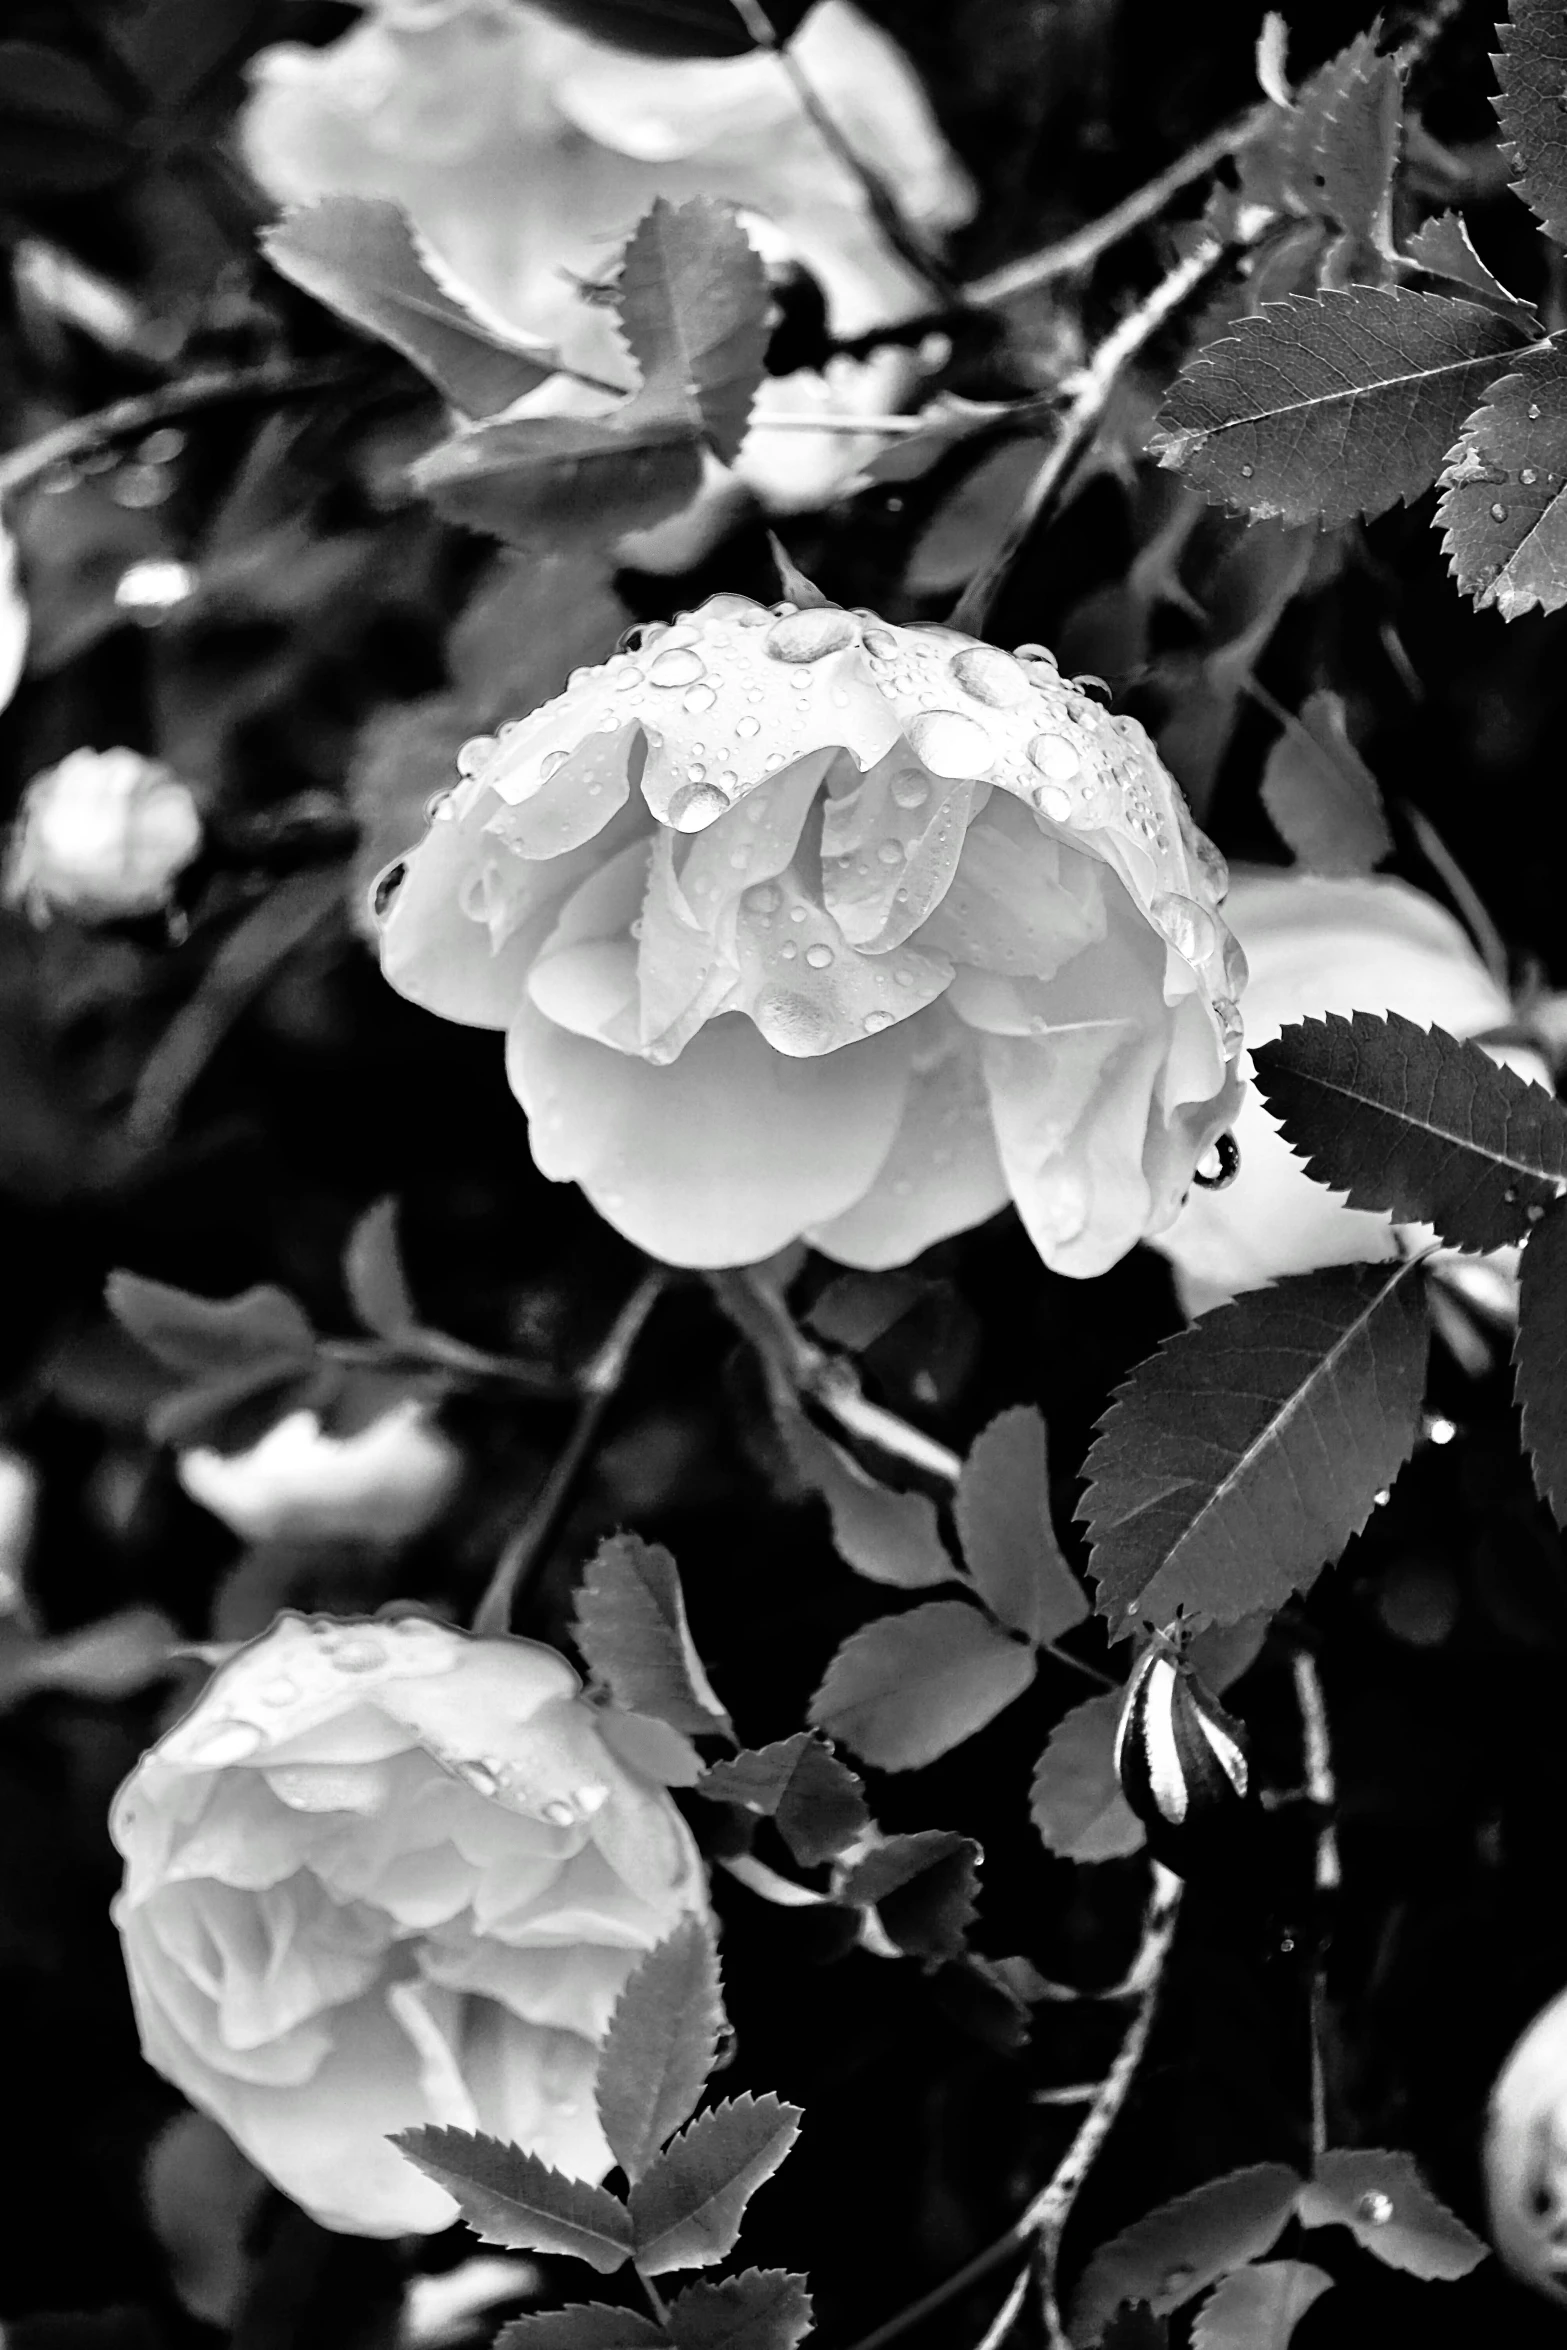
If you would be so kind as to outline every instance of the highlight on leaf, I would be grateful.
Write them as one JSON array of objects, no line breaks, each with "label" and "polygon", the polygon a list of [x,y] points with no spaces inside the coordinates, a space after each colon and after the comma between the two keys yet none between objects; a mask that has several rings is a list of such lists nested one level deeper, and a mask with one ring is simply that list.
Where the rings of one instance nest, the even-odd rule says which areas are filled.
[{"label": "highlight on leaf", "polygon": [[1440,476],[1443,490],[1436,517],[1456,582],[1480,610],[1493,609],[1509,621],[1535,610],[1551,613],[1567,600],[1567,353],[1560,335],[1519,356],[1515,368],[1489,389],[1484,402],[1469,416]]}]

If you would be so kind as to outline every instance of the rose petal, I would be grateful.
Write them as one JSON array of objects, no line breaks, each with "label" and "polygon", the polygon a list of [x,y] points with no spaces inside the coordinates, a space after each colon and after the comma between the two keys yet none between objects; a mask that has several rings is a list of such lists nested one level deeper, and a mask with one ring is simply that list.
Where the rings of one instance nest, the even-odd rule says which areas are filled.
[{"label": "rose petal", "polygon": [[521,1948],[467,1935],[460,1941],[426,1943],[420,1953],[421,1969],[432,1982],[495,2000],[524,2022],[564,2029],[597,2041],[601,2039],[611,2012],[638,1958],[635,1948],[591,1946]]},{"label": "rose petal", "polygon": [[218,2037],[223,2049],[244,2052],[280,2038],[324,2009],[360,1996],[380,1973],[387,1937],[385,1922],[363,1907],[338,1905],[306,1871],[286,1881],[257,1891],[244,1891],[210,1880],[170,1886],[152,1898],[145,1909],[150,1929],[174,1967],[215,2005]]},{"label": "rose petal", "polygon": [[937,783],[901,739],[851,790],[836,793],[825,805],[822,842],[822,899],[848,939],[879,952],[907,940],[943,898],[955,874],[979,793],[973,783]]},{"label": "rose petal", "polygon": [[1104,866],[1051,836],[1032,813],[1007,795],[995,794],[969,829],[950,886],[921,933],[920,945],[947,952],[957,962],[984,972],[1048,980],[1077,955],[1104,939],[1109,929]]},{"label": "rose petal", "polygon": [[465,2074],[474,2084],[480,2128],[523,2146],[566,2176],[600,2182],[613,2160],[596,2113],[592,2092],[598,2057],[593,2043],[577,2034],[523,2022],[492,2001],[471,2003],[465,2057]]},{"label": "rose petal", "polygon": [[534,1890],[486,1879],[480,1886],[474,1905],[475,1931],[519,1948],[554,1947],[584,1944],[631,1948],[649,1948],[668,1931],[677,1905],[667,1897],[678,1888],[665,1881],[658,1889],[661,1899],[640,1899],[596,1845],[590,1844],[553,1873],[542,1889]]}]

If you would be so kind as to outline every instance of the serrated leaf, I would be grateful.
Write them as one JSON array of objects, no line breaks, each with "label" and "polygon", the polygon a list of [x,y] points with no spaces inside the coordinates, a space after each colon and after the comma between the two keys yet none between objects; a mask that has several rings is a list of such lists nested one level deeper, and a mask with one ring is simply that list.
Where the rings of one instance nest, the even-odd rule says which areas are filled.
[{"label": "serrated leaf", "polygon": [[724,2021],[716,1940],[710,1921],[693,1916],[647,1954],[633,1970],[610,2016],[595,2080],[595,2096],[603,2130],[617,2162],[632,2183],[641,2177],[666,2141],[691,2117],[715,2061]]},{"label": "serrated leaf", "polygon": [[521,546],[552,548],[557,541],[602,544],[675,513],[695,496],[702,479],[702,443],[688,413],[653,394],[637,391],[600,419],[545,416],[475,425],[439,444],[410,468],[412,484],[447,517]]},{"label": "serrated leaf", "polygon": [[465,2221],[484,2241],[508,2249],[563,2254],[580,2258],[601,2274],[611,2273],[625,2262],[631,2245],[631,2221],[624,2205],[602,2188],[566,2177],[521,2148],[486,2135],[453,2128],[425,2126],[393,2134],[391,2143],[457,2201]]},{"label": "serrated leaf", "polygon": [[1567,600],[1567,339],[1558,335],[1545,347],[1522,355],[1511,372],[1490,387],[1485,401],[1467,420],[1441,476],[1444,491],[1436,516],[1456,581],[1481,609],[1493,608],[1507,621],[1534,610],[1555,611]]},{"label": "serrated leaf", "polygon": [[1096,2344],[1113,2312],[1124,2303],[1143,2302],[1160,2316],[1181,2307],[1217,2279],[1261,2257],[1271,2248],[1291,2216],[1302,2181],[1287,2165],[1264,2163],[1240,2169],[1162,2204],[1098,2249],[1083,2276],[1072,2309],[1071,2329],[1074,2343]]},{"label": "serrated leaf", "polygon": [[1431,217],[1405,242],[1405,257],[1430,274],[1449,279],[1498,309],[1531,337],[1540,331],[1536,309],[1506,288],[1476,252],[1463,217],[1451,209]]},{"label": "serrated leaf", "polygon": [[809,1719],[869,1763],[888,1769],[918,1768],[977,1732],[1026,1689],[1035,1675],[1031,1650],[994,1627],[978,1610],[959,1600],[923,1604],[900,1616],[882,1617],[851,1636],[838,1650],[811,1705]]},{"label": "serrated leaf", "polygon": [[421,370],[456,408],[473,418],[491,416],[545,382],[555,370],[555,353],[509,341],[468,311],[436,281],[425,264],[407,217],[396,204],[377,198],[331,195],[293,212],[261,236],[262,248],[274,269],[354,325],[392,346]]},{"label": "serrated leaf", "polygon": [[1140,1621],[1233,1621],[1306,1587],[1359,1529],[1414,1447],[1423,1395],[1429,1332],[1416,1263],[1396,1261],[1298,1275],[1216,1309],[1166,1342],[1133,1372],[1102,1419],[1086,1465],[1091,1482],[1080,1511],[1090,1524],[1100,1609],[1122,1637]]},{"label": "serrated leaf", "polygon": [[1283,731],[1270,750],[1261,785],[1261,796],[1269,818],[1298,863],[1313,872],[1330,877],[1368,873],[1392,853],[1393,844],[1376,781],[1349,740],[1342,698],[1323,690],[1310,696],[1299,712],[1298,726]]},{"label": "serrated leaf", "polygon": [[1536,1486],[1560,1525],[1567,1527],[1567,1209],[1557,1205],[1534,1230],[1521,1261],[1518,1334],[1514,1345],[1515,1391],[1521,1413],[1523,1442],[1530,1456]]},{"label": "serrated leaf", "polygon": [[1300,109],[1309,138],[1309,163],[1322,203],[1345,233],[1325,262],[1324,283],[1335,288],[1356,282],[1382,282],[1392,255],[1391,192],[1402,119],[1402,76],[1393,58],[1377,54],[1373,37],[1363,33],[1322,67],[1302,94]]},{"label": "serrated leaf", "polygon": [[[732,0],[539,0],[545,12],[609,47],[665,58],[739,57],[753,48],[752,36]],[[789,39],[806,15],[811,0],[761,0],[761,9],[780,41]]]},{"label": "serrated leaf", "polygon": [[794,2350],[812,2328],[812,2305],[805,2277],[782,2270],[751,2269],[729,2279],[693,2284],[671,2300],[668,2313],[668,2337],[677,2350]]},{"label": "serrated leaf", "polygon": [[1335,2281],[1325,2272],[1307,2263],[1283,2261],[1240,2268],[1222,2281],[1199,2313],[1193,2331],[1193,2350],[1286,2350],[1301,2317]]},{"label": "serrated leaf", "polygon": [[1432,2194],[1409,2153],[1372,2150],[1328,2151],[1317,2158],[1312,2179],[1299,2194],[1299,2217],[1306,2228],[1337,2224],[1348,2226],[1362,2247],[1386,2264],[1430,2281],[1452,2281],[1469,2273],[1487,2256],[1487,2247]]},{"label": "serrated leaf", "polygon": [[660,2326],[638,2313],[591,2302],[559,2311],[524,2315],[504,2326],[494,2341],[493,2350],[657,2350],[669,2340]]},{"label": "serrated leaf", "polygon": [[761,379],[769,328],[770,296],[762,260],[746,236],[733,206],[703,195],[676,205],[659,197],[624,248],[615,289],[620,326],[647,391],[688,410],[694,431],[704,432],[721,459],[732,463],[746,434],[754,394]]},{"label": "serrated leaf", "polygon": [[779,1431],[798,1472],[820,1493],[828,1508],[835,1548],[850,1568],[872,1580],[905,1589],[925,1588],[957,1578],[957,1570],[942,1541],[936,1507],[924,1494],[894,1491],[873,1478],[819,1430],[794,1405],[779,1400]]},{"label": "serrated leaf", "polygon": [[353,1307],[367,1329],[390,1339],[405,1336],[418,1319],[402,1265],[397,1229],[398,1214],[396,1198],[384,1197],[373,1204],[352,1228],[344,1259],[344,1279]]},{"label": "serrated leaf", "polygon": [[761,1817],[773,1818],[796,1860],[803,1866],[813,1866],[834,1857],[860,1836],[871,1820],[859,1780],[818,1736],[803,1730],[782,1741],[720,1761],[704,1774],[697,1791],[705,1796],[734,1803]]},{"label": "serrated leaf", "polygon": [[729,1718],[712,1689],[691,1638],[678,1571],[670,1552],[627,1533],[607,1538],[588,1567],[575,1599],[577,1645],[592,1674],[609,1688],[618,1704],[629,1711],[648,1714],[681,1732],[733,1735]]},{"label": "serrated leaf", "polygon": [[133,1338],[166,1367],[191,1380],[251,1367],[270,1379],[308,1370],[315,1359],[316,1339],[311,1324],[295,1300],[277,1287],[260,1285],[226,1299],[209,1299],[123,1270],[110,1274],[105,1293],[110,1311]]},{"label": "serrated leaf", "polygon": [[1295,1022],[1254,1054],[1258,1088],[1290,1145],[1315,1181],[1347,1194],[1351,1207],[1391,1213],[1401,1221],[1429,1223],[1452,1246],[1486,1252],[1523,1238],[1567,1180],[1567,1112],[1545,1089],[1492,1060],[1478,1044],[1457,1041],[1440,1028],[1425,1030],[1399,1015],[1356,1013]]},{"label": "serrated leaf", "polygon": [[1045,1423],[1032,1407],[1014,1407],[1000,1413],[976,1439],[963,1466],[954,1502],[956,1521],[967,1564],[982,1598],[1001,1621],[1038,1643],[1052,1642],[1091,1612],[1088,1603],[1061,1550],[1050,1515]]},{"label": "serrated leaf", "polygon": [[963,1950],[975,1913],[980,1846],[955,1831],[929,1830],[887,1837],[848,1869],[836,1885],[834,1897],[845,1906],[874,1907],[890,1940],[908,1954],[932,1958],[957,1957]]},{"label": "serrated leaf", "polygon": [[1124,1857],[1141,1849],[1146,1839],[1143,1828],[1124,1799],[1114,1761],[1114,1745],[1123,1703],[1122,1692],[1113,1690],[1095,1695],[1073,1708],[1055,1727],[1042,1754],[1030,1788],[1030,1812],[1035,1827],[1048,1850],[1064,1858],[1089,1864]]},{"label": "serrated leaf", "polygon": [[749,2198],[782,2164],[798,2136],[801,2109],[770,2095],[745,2096],[706,2111],[689,2124],[632,2190],[629,2204],[636,2263],[647,2274],[714,2265],[734,2247]]},{"label": "serrated leaf", "polygon": [[1498,27],[1502,52],[1493,58],[1499,85],[1496,107],[1501,133],[1520,174],[1514,185],[1557,243],[1567,243],[1567,122],[1560,103],[1567,82],[1567,21],[1557,0],[1511,0],[1507,20]]},{"label": "serrated leaf", "polygon": [[610,1703],[596,1710],[596,1721],[600,1736],[615,1754],[634,1771],[665,1786],[694,1787],[703,1774],[704,1765],[700,1754],[685,1735],[648,1715],[629,1713]]},{"label": "serrated leaf", "polygon": [[1161,410],[1151,446],[1162,465],[1180,471],[1208,496],[1261,518],[1332,523],[1374,514],[1428,489],[1474,402],[1519,346],[1509,322],[1476,304],[1406,289],[1354,288],[1313,297],[1293,294],[1239,321],[1233,333],[1206,347],[1185,367]]}]

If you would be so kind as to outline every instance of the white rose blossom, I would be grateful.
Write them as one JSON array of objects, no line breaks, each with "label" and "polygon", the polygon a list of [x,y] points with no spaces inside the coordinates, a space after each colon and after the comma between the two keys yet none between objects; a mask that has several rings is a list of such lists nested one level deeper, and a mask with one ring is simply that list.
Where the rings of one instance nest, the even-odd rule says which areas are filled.
[{"label": "white rose blossom", "polygon": [[1553,2299],[1567,2304],[1567,1992],[1563,1992],[1543,2008],[1512,2049],[1493,2088],[1484,2160],[1493,2239],[1499,2254],[1518,2275]]},{"label": "white rose blossom", "polygon": [[177,1474],[187,1493],[248,1541],[346,1539],[382,1543],[406,1539],[423,1530],[443,1508],[461,1475],[461,1459],[455,1447],[418,1400],[409,1397],[354,1434],[336,1438],[325,1431],[317,1414],[303,1409],[285,1415],[252,1447],[227,1455],[209,1447],[193,1447],[178,1455]]},{"label": "white rose blossom", "polygon": [[79,749],[29,783],[12,832],[2,891],[8,902],[21,904],[40,923],[61,912],[88,923],[155,913],[169,903],[175,881],[199,850],[203,826],[190,788],[162,764],[126,747],[105,750]]},{"label": "white rose blossom", "polygon": [[572,2177],[599,2181],[611,2163],[592,2097],[599,2047],[614,2003],[641,1955],[708,1903],[700,1857],[666,1790],[615,1757],[571,1667],[553,1651],[519,1639],[478,1639],[422,1618],[368,1622],[286,1615],[219,1670],[190,1711],[141,1760],[116,1799],[110,1825],[127,1870],[115,1907],[145,2056],[196,2105],[216,2118],[260,2170],[327,2226],[377,2236],[441,2230],[457,2215],[454,2201],[388,2143],[390,2133],[426,2123],[481,2130],[519,2144]]}]

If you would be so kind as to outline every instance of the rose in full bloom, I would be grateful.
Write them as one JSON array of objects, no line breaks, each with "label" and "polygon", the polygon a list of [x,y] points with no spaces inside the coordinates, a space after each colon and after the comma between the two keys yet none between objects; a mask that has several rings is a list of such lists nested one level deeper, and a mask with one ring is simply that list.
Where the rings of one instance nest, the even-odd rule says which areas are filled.
[{"label": "rose in full bloom", "polygon": [[111,1826],[127,1868],[116,1910],[145,2056],[196,2105],[216,2117],[260,2170],[326,2225],[373,2236],[442,2229],[457,2215],[453,2201],[388,2144],[388,2134],[424,2123],[479,2129],[522,2145],[568,2175],[598,2181],[611,2164],[592,2098],[598,2048],[614,2003],[640,1956],[708,1902],[700,1858],[666,1791],[615,1758],[570,1666],[553,1651],[519,1639],[480,1640],[422,1618],[373,1622],[287,1615],[219,1670],[191,1711],[144,1756],[116,1799]]},{"label": "rose in full bloom", "polygon": [[1562,1992],[1543,2009],[1512,2049],[1493,2090],[1485,2155],[1486,2186],[1494,2244],[1500,2255],[1518,2274],[1549,2296],[1567,2303],[1567,1992]]},{"label": "rose in full bloom", "polygon": [[[629,382],[625,352],[606,320],[578,299],[577,283],[602,279],[639,217],[659,195],[677,201],[701,193],[729,199],[767,217],[823,285],[835,333],[849,338],[925,307],[929,291],[885,243],[856,180],[809,122],[779,61],[763,50],[720,59],[670,60],[623,52],[589,38],[524,0],[379,0],[344,37],[322,50],[287,44],[262,52],[241,129],[247,158],[266,189],[286,203],[342,192],[397,201],[461,293],[511,329],[556,346],[569,364]],[[973,191],[942,139],[922,90],[897,45],[846,0],[819,0],[790,46],[799,66],[851,145],[923,231],[936,236],[970,216]]]},{"label": "rose in full bloom", "polygon": [[1224,871],[1135,721],[1109,716],[1035,648],[1019,658],[941,627],[896,627],[830,606],[799,610],[722,595],[573,682],[534,715],[462,750],[461,775],[417,848],[377,884],[385,973],[403,993],[450,1019],[506,1030],[509,1074],[544,1174],[580,1183],[603,1214],[643,1248],[674,1263],[715,1266],[758,1260],[800,1236],[851,1265],[897,1264],[1014,1200],[1042,1256],[1063,1272],[1096,1274],[1175,1216],[1197,1163],[1237,1108],[1242,966],[1217,912]]},{"label": "rose in full bloom", "polygon": [[26,790],[10,844],[2,892],[8,902],[24,904],[35,921],[63,911],[86,923],[153,913],[168,904],[177,875],[191,862],[201,843],[202,824],[190,788],[165,766],[125,747],[106,750],[80,749],[34,779]]},{"label": "rose in full bloom", "polygon": [[318,1414],[304,1409],[287,1414],[248,1450],[225,1454],[209,1447],[192,1447],[179,1455],[177,1475],[188,1493],[248,1541],[344,1539],[381,1543],[410,1538],[428,1525],[445,1505],[462,1471],[459,1453],[418,1400],[410,1397],[353,1434],[337,1438],[324,1431]]},{"label": "rose in full bloom", "polygon": [[[1438,1025],[1459,1038],[1477,1037],[1510,1021],[1512,1007],[1456,920],[1432,899],[1400,881],[1373,877],[1335,879],[1261,869],[1236,873],[1225,912],[1250,965],[1245,1028],[1253,1047],[1272,1040],[1285,1025],[1331,1012],[1399,1013],[1423,1026]],[[1192,1315],[1275,1278],[1343,1263],[1389,1258],[1410,1238],[1385,1215],[1352,1208],[1309,1176],[1254,1092],[1250,1090],[1234,1128],[1241,1155],[1240,1173],[1223,1192],[1194,1192],[1175,1222],[1156,1242],[1172,1262],[1182,1303]],[[1543,1061],[1531,1051],[1511,1051],[1506,1058],[1526,1076],[1550,1083]]]}]

